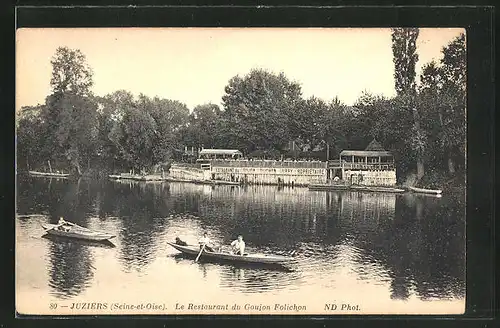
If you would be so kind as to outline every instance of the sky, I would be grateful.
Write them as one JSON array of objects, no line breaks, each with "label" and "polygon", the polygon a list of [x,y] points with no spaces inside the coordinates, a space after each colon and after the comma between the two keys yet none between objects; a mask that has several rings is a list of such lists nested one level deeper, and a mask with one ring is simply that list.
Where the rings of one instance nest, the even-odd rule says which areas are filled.
[{"label": "sky", "polygon": [[[192,110],[198,104],[213,103],[221,105],[224,88],[234,75],[245,76],[252,68],[262,68],[276,73],[283,72],[288,78],[301,84],[304,98],[314,96],[329,101],[335,97],[351,106],[364,90],[389,97],[395,94],[390,29],[368,28],[137,28],[47,28],[29,29],[23,28],[16,31],[16,110],[23,106],[41,104],[50,93],[51,66],[50,61],[59,46],[81,49],[94,73],[93,93],[102,96],[118,90],[126,90],[137,96],[140,92],[151,97],[158,97],[181,101]],[[460,28],[421,28],[417,43],[419,59],[416,69],[418,76],[424,63],[441,58],[441,48],[465,30]]]}]

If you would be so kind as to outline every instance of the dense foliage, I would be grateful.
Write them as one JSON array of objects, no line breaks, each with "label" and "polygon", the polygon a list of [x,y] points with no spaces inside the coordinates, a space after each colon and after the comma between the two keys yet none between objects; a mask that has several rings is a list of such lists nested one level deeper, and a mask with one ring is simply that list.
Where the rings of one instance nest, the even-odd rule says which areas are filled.
[{"label": "dense foliage", "polygon": [[72,170],[77,175],[93,170],[119,171],[132,169],[150,171],[174,160],[184,160],[184,148],[224,148],[239,149],[247,156],[257,155],[278,158],[303,157],[334,160],[342,149],[364,149],[372,139],[377,139],[386,149],[394,152],[400,180],[415,172],[421,180],[438,175],[451,177],[464,169],[465,155],[465,137],[466,71],[465,36],[461,35],[442,49],[443,58],[438,62],[426,63],[417,82],[415,68],[417,60],[416,43],[419,29],[394,29],[392,35],[397,97],[388,98],[364,92],[352,107],[343,104],[335,97],[329,103],[315,97],[303,98],[300,84],[287,78],[283,72],[278,74],[260,69],[254,69],[244,76],[235,76],[228,81],[220,108],[217,104],[201,104],[190,111],[185,104],[172,100],[133,95],[123,89],[100,98],[92,94],[92,71],[86,62],[85,56],[78,50],[59,48],[51,62],[53,67],[52,89],[44,104],[22,108],[18,114],[17,127],[18,168],[45,169],[48,162],[56,169]]}]

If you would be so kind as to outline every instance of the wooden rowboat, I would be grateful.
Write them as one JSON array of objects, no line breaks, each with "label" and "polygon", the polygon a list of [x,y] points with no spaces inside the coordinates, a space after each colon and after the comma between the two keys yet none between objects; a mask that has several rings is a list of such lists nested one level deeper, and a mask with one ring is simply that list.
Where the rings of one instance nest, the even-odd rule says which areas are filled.
[{"label": "wooden rowboat", "polygon": [[103,241],[108,240],[116,236],[103,232],[90,230],[90,229],[82,227],[72,223],[69,223],[69,230],[60,229],[61,225],[53,224],[42,224],[42,227],[45,229],[46,233],[53,235],[80,239],[92,241]]},{"label": "wooden rowboat", "polygon": [[42,177],[57,178],[66,178],[70,176],[70,174],[64,173],[59,173],[43,172],[33,171],[29,171],[29,174],[32,176]]},{"label": "wooden rowboat", "polygon": [[[204,250],[200,258],[213,260],[234,262],[243,263],[268,264],[285,264],[291,261],[292,258],[278,255],[256,254],[252,254],[236,255],[224,252],[211,252]],[[195,257],[199,254],[200,250],[198,245],[194,246],[192,245],[184,246],[169,242],[166,242],[171,246],[181,252],[188,255]]]},{"label": "wooden rowboat", "polygon": [[418,193],[431,194],[436,195],[440,195],[442,192],[442,190],[438,190],[426,189],[414,187],[408,187],[408,189],[414,192]]}]

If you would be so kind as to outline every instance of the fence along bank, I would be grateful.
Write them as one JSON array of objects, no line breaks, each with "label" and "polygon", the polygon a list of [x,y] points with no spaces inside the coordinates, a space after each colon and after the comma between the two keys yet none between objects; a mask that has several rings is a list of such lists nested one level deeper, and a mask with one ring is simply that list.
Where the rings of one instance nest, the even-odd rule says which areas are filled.
[{"label": "fence along bank", "polygon": [[219,149],[204,149],[199,152],[199,157],[196,164],[173,164],[170,169],[170,178],[195,181],[222,181],[246,184],[264,184],[298,186],[306,186],[312,183],[325,183],[327,175],[327,163],[319,161],[295,161],[287,160],[279,161],[275,160],[251,159],[242,159],[242,154],[239,150]]},{"label": "fence along bank", "polygon": [[201,149],[196,164],[173,164],[170,170],[170,178],[194,181],[221,181],[246,184],[263,184],[297,186],[307,186],[313,184],[334,184],[372,186],[396,186],[396,171],[392,154],[384,149],[377,141],[373,140],[364,151],[346,150],[341,152],[339,160],[324,162],[319,161],[265,160],[242,159],[242,154],[239,150],[223,149]]}]

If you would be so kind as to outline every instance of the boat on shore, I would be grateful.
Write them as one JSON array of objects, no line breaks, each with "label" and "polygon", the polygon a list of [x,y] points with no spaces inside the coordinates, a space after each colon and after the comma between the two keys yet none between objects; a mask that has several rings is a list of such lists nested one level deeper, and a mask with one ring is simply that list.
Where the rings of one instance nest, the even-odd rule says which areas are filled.
[{"label": "boat on shore", "polygon": [[[237,255],[226,252],[211,252],[204,250],[201,255],[200,259],[204,259],[208,260],[228,262],[241,263],[266,264],[283,265],[290,262],[293,258],[278,255],[256,254],[251,254]],[[171,246],[182,253],[193,257],[197,257],[200,252],[200,248],[199,245],[186,245],[188,246],[181,245],[171,242],[166,242]]]},{"label": "boat on shore", "polygon": [[29,171],[29,174],[32,176],[40,177],[59,178],[66,178],[70,176],[70,174],[66,173],[59,173],[47,172]]},{"label": "boat on shore", "polygon": [[416,193],[430,194],[433,195],[440,195],[442,194],[442,190],[434,189],[428,189],[413,187],[408,187],[409,190]]},{"label": "boat on shore", "polygon": [[107,233],[99,231],[95,231],[75,224],[70,222],[66,222],[63,224],[46,224],[48,223],[41,224],[47,234],[58,236],[73,238],[91,241],[105,241],[115,237],[114,235]]}]

